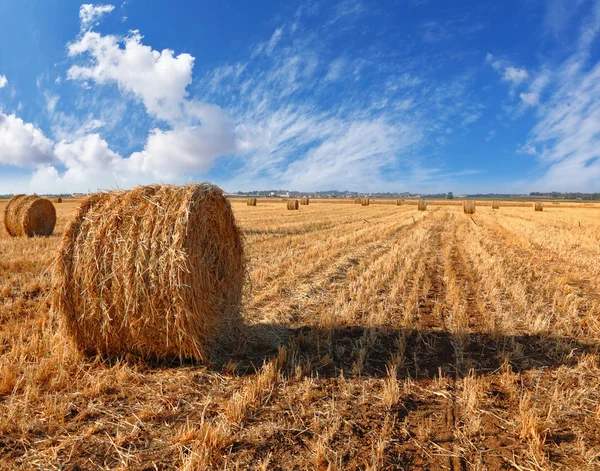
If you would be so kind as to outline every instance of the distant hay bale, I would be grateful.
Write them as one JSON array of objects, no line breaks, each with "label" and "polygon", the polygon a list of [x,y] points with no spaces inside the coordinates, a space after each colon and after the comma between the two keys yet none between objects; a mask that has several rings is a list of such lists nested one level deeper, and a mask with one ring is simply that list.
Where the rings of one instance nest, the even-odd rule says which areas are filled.
[{"label": "distant hay bale", "polygon": [[499,209],[500,207],[499,203],[496,201],[492,201],[492,209]]},{"label": "distant hay bale", "polygon": [[236,224],[230,204],[218,187],[205,183],[181,186],[157,185],[138,187],[129,191],[116,191],[94,194],[82,200],[64,235],[54,266],[52,303],[63,327],[83,354],[117,358],[130,354],[149,360],[206,360],[215,351],[232,343],[239,336],[241,321],[239,310],[245,270],[242,236]]},{"label": "distant hay bale", "polygon": [[305,197],[300,199],[300,204],[303,205],[309,205],[309,198],[307,197]]},{"label": "distant hay bale", "polygon": [[403,200],[399,199],[396,200],[396,205],[398,205],[398,206],[403,204]]},{"label": "distant hay bale", "polygon": [[288,200],[287,205],[287,209],[290,210],[298,210],[299,208],[299,204],[298,200],[294,199],[295,200]]},{"label": "distant hay bale", "polygon": [[370,199],[368,198],[362,198],[361,202],[362,206],[369,206],[370,204]]},{"label": "distant hay bale", "polygon": [[541,202],[535,202],[534,205],[534,210],[537,211],[543,211],[543,203]]},{"label": "distant hay bale", "polygon": [[419,200],[418,203],[418,210],[421,211],[426,211],[427,209],[427,202],[424,200]]},{"label": "distant hay bale", "polygon": [[248,198],[247,201],[247,206],[256,206],[257,204],[257,198]]},{"label": "distant hay bale", "polygon": [[62,203],[63,201],[62,197],[57,197],[59,198],[56,198],[55,202],[58,203]]},{"label": "distant hay bale", "polygon": [[474,214],[475,212],[475,201],[469,200],[463,202],[463,210],[465,214]]},{"label": "distant hay bale", "polygon": [[355,204],[362,204],[362,198],[356,198],[354,201]]},{"label": "distant hay bale", "polygon": [[52,202],[45,198],[41,198],[36,195],[28,195],[20,194],[12,197],[8,202],[4,211],[4,223],[7,233],[12,236],[22,236],[26,235],[32,237],[37,235],[42,236],[48,236],[52,234],[56,223],[56,211]]}]

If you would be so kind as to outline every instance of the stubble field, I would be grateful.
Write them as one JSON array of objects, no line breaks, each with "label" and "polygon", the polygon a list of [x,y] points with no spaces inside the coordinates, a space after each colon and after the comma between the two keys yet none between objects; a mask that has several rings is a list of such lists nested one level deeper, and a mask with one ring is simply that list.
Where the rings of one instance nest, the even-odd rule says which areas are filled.
[{"label": "stubble field", "polygon": [[581,204],[546,205],[543,212],[534,212],[531,204],[503,206],[478,205],[474,215],[464,215],[461,204],[429,204],[427,211],[417,211],[416,205],[378,202],[364,207],[348,201],[317,201],[289,212],[285,202],[260,200],[255,208],[233,199],[235,216],[245,235],[248,274],[242,310],[248,331],[236,355],[210,365],[148,365],[131,358],[112,364],[79,357],[59,330],[48,300],[51,285],[49,269],[62,232],[76,204],[70,201],[57,205],[58,223],[53,237],[29,239],[0,235],[0,469],[125,470],[261,469],[480,470],[600,469],[600,208]]}]

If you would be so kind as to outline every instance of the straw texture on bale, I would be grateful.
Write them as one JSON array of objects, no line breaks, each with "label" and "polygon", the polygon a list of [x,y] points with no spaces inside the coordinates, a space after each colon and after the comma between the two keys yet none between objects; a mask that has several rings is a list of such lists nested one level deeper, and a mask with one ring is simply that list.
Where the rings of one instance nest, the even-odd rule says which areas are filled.
[{"label": "straw texture on bale", "polygon": [[396,200],[396,205],[401,205],[403,204],[403,200],[399,199]]},{"label": "straw texture on bale", "polygon": [[309,198],[307,197],[303,197],[305,198],[301,198],[300,203],[302,205],[309,205]]},{"label": "straw texture on bale", "polygon": [[543,211],[543,203],[541,202],[535,202],[534,205],[534,210],[537,211]]},{"label": "straw texture on bale", "polygon": [[62,203],[63,201],[62,197],[58,197],[56,200],[56,203]]},{"label": "straw texture on bale", "polygon": [[427,202],[424,200],[419,200],[418,203],[418,210],[421,211],[426,211],[427,209]]},{"label": "straw texture on bale", "polygon": [[288,200],[287,205],[287,209],[290,210],[298,210],[299,208],[299,204],[298,200]]},{"label": "straw texture on bale", "polygon": [[492,209],[499,209],[500,206],[498,202],[497,201],[493,201],[492,204]]},{"label": "straw texture on bale", "polygon": [[28,195],[20,194],[12,197],[7,204],[4,211],[4,223],[7,233],[12,236],[27,236],[32,237],[37,235],[44,236],[48,236],[52,234],[56,223],[56,211],[52,202],[45,198],[41,198],[36,195]]},{"label": "straw texture on bale", "polygon": [[369,206],[370,204],[370,199],[368,198],[362,198],[361,202],[362,206]]},{"label": "straw texture on bale", "polygon": [[247,206],[256,206],[257,204],[257,198],[248,198],[247,201]]},{"label": "straw texture on bale", "polygon": [[54,266],[53,310],[60,315],[61,324],[82,353],[113,358],[129,354],[151,360],[206,360],[222,347],[232,344],[241,331],[240,305],[245,269],[242,235],[236,224],[230,204],[218,187],[207,184],[192,184],[183,186],[155,185],[120,191],[94,194],[82,200],[64,235]]},{"label": "straw texture on bale", "polygon": [[360,198],[356,198],[354,202],[356,204],[362,204],[362,199]]},{"label": "straw texture on bale", "polygon": [[475,201],[469,200],[471,201],[464,201],[463,204],[463,210],[465,214],[474,214],[475,212]]}]

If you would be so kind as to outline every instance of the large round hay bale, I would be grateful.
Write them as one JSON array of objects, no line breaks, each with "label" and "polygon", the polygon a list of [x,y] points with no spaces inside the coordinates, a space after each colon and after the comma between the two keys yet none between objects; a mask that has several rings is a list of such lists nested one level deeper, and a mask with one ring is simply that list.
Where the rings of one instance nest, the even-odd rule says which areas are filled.
[{"label": "large round hay bale", "polygon": [[499,203],[497,201],[493,201],[492,204],[492,209],[499,209],[500,207]]},{"label": "large round hay bale", "polygon": [[288,200],[287,205],[287,209],[290,210],[298,210],[299,208],[299,204],[298,200]]},{"label": "large round hay bale", "polygon": [[52,202],[45,198],[41,198],[36,195],[28,195],[20,194],[12,197],[8,202],[4,211],[4,222],[5,228],[9,235],[14,236],[22,236],[26,235],[32,237],[37,235],[44,236],[48,236],[52,234],[56,223],[56,211]]},{"label": "large round hay bale", "polygon": [[463,202],[463,210],[465,214],[474,214],[475,212],[475,201],[469,200]]},{"label": "large round hay bale", "polygon": [[361,202],[362,206],[369,206],[370,204],[370,199],[368,198],[362,198],[362,201]]},{"label": "large round hay bale", "polygon": [[59,198],[56,198],[55,202],[58,203],[62,203],[63,201],[62,197],[57,197]]},{"label": "large round hay bale", "polygon": [[418,203],[418,210],[421,211],[426,211],[427,209],[427,202],[424,200],[419,200]]},{"label": "large round hay bale", "polygon": [[257,198],[248,198],[247,201],[247,206],[256,206],[257,204]]},{"label": "large round hay bale", "polygon": [[54,268],[53,306],[67,332],[83,354],[118,358],[128,354],[151,360],[205,360],[222,346],[226,348],[235,340],[241,326],[240,305],[245,267],[242,236],[236,224],[230,204],[218,187],[207,184],[194,184],[182,186],[155,185],[91,195],[81,202],[63,237]]},{"label": "large round hay bale", "polygon": [[401,199],[397,199],[396,201],[396,205],[401,205],[403,204],[403,200]]},{"label": "large round hay bale", "polygon": [[541,202],[535,202],[534,205],[534,211],[543,211],[543,203]]},{"label": "large round hay bale", "polygon": [[302,199],[301,197],[300,204],[303,205],[309,205],[309,198],[307,197],[303,197]]}]

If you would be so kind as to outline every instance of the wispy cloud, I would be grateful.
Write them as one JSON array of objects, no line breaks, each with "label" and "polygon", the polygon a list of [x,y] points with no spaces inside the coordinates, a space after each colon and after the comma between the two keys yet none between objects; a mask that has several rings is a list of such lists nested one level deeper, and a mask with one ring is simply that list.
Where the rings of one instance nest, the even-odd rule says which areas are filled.
[{"label": "wispy cloud", "polygon": [[8,81],[5,75],[0,75],[0,89],[4,88],[8,83]]},{"label": "wispy cloud", "polygon": [[600,28],[600,5],[595,4],[581,29],[575,52],[565,60],[555,73],[556,83],[547,100],[540,104],[537,113],[537,123],[531,132],[528,142],[521,149],[538,157],[544,175],[534,183],[536,188],[551,190],[596,191],[600,186],[600,64],[590,64],[590,49],[595,46]]}]

